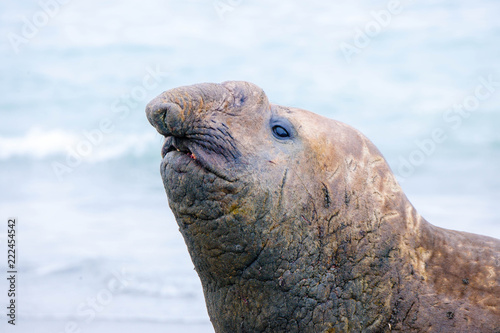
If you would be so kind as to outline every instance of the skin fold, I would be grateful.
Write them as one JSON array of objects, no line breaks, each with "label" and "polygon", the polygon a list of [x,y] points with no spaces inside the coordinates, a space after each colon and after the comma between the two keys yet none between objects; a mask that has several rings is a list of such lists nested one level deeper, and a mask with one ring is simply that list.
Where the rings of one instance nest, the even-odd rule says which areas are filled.
[{"label": "skin fold", "polygon": [[220,84],[206,83],[172,89],[161,94],[149,103],[146,109],[148,120],[166,138],[162,151],[161,174],[168,199],[203,287],[208,312],[216,332],[500,332],[500,241],[494,238],[440,228],[430,224],[420,216],[405,196],[383,156],[367,138],[350,126],[301,109],[270,104],[263,90],[251,83],[231,81]]}]

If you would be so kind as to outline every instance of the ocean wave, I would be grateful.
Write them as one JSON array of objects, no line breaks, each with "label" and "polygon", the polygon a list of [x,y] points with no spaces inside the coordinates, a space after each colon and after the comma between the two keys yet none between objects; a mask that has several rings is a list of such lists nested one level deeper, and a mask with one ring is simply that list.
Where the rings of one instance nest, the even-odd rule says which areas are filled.
[{"label": "ocean wave", "polygon": [[63,158],[83,160],[94,163],[115,159],[129,155],[140,156],[152,150],[158,151],[161,144],[161,137],[152,131],[147,133],[119,133],[105,134],[97,130],[79,133],[79,134],[58,129],[44,130],[35,127],[29,130],[25,135],[21,136],[0,137],[0,160],[7,160],[13,158],[46,159],[51,159],[58,156]]},{"label": "ocean wave", "polygon": [[0,137],[0,159],[4,160],[16,156],[27,156],[38,159],[64,152],[67,146],[73,144],[77,141],[77,137],[75,135],[57,129],[49,131],[44,131],[39,128],[33,128],[27,132],[24,136],[10,137]]}]

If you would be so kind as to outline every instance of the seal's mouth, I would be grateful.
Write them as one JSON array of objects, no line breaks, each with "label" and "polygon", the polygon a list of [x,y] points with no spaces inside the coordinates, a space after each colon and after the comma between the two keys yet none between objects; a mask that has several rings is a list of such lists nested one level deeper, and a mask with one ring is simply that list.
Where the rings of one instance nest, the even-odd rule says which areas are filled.
[{"label": "seal's mouth", "polygon": [[194,140],[190,140],[189,138],[172,136],[166,136],[164,144],[161,151],[161,155],[164,161],[169,165],[182,164],[186,164],[186,160],[191,163],[193,172],[203,170],[227,181],[232,182],[236,181],[237,179],[230,170],[226,168],[220,154],[214,153],[207,150],[202,143],[198,143]]},{"label": "seal's mouth", "polygon": [[190,159],[196,160],[196,156],[190,149],[185,140],[181,140],[174,138],[176,137],[169,136],[165,138],[165,142],[162,148],[161,155],[163,159],[168,153],[176,151],[179,152],[186,154]]}]

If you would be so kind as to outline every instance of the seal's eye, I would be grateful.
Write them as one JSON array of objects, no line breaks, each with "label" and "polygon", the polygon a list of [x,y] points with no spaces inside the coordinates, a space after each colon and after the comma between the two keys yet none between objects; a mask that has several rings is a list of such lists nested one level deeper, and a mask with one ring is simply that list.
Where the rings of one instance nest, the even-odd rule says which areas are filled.
[{"label": "seal's eye", "polygon": [[286,141],[288,141],[294,139],[296,133],[293,126],[288,119],[279,117],[273,117],[270,122],[270,128],[274,137],[279,140]]},{"label": "seal's eye", "polygon": [[272,127],[273,133],[277,138],[286,138],[290,137],[290,135],[288,131],[283,127],[279,125],[276,125]]}]

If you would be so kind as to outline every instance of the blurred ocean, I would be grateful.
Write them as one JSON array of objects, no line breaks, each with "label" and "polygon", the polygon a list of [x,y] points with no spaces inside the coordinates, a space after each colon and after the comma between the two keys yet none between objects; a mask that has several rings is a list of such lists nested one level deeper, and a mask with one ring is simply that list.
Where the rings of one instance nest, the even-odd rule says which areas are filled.
[{"label": "blurred ocean", "polygon": [[[24,1],[5,0],[0,3],[0,215],[0,253],[6,253],[6,220],[12,216],[18,217],[18,314],[16,327],[6,324],[7,280],[0,278],[0,332],[213,332],[205,307],[201,286],[168,205],[159,174],[161,138],[148,123],[143,110],[148,101],[165,90],[182,85],[230,80],[246,80],[262,86],[273,103],[301,107],[347,123],[364,132],[385,155],[412,203],[427,220],[439,226],[500,237],[500,130],[500,2],[492,0],[458,1],[383,1],[247,1],[243,0],[135,1],[56,0]],[[0,269],[5,273],[7,255],[1,254]]]}]

